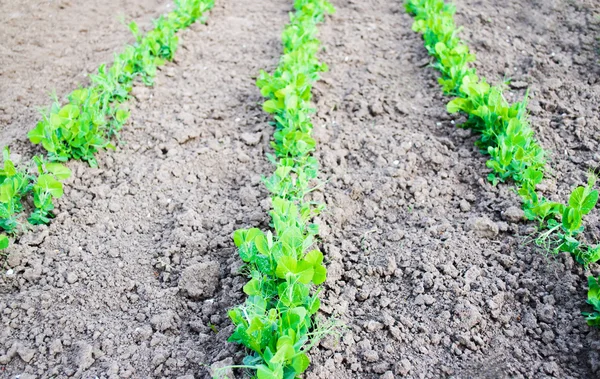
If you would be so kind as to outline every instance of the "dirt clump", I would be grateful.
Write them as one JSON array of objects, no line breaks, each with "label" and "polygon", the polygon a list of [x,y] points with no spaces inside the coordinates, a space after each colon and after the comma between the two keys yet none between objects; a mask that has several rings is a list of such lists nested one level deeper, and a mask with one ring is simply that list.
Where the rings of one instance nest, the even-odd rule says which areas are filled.
[{"label": "dirt clump", "polygon": [[189,266],[183,270],[178,283],[180,289],[184,295],[193,300],[199,300],[203,298],[209,298],[213,296],[216,290],[220,273],[220,266],[218,262],[210,262],[206,263],[199,263]]}]

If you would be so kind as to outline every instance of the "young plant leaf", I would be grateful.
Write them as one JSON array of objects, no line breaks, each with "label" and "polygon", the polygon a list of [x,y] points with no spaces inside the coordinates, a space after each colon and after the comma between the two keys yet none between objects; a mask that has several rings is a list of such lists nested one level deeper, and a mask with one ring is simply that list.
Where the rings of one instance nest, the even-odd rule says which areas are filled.
[{"label": "young plant leaf", "polygon": [[9,244],[9,240],[7,236],[5,235],[0,235],[0,250],[4,250],[4,249],[8,248]]}]

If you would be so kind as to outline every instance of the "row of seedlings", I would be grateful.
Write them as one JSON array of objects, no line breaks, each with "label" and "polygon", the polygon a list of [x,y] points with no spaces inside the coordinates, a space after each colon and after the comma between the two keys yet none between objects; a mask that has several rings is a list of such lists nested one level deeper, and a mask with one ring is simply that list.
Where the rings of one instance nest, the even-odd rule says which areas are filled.
[{"label": "row of seedlings", "polygon": [[[128,100],[134,81],[138,77],[148,86],[152,85],[158,67],[168,60],[172,60],[178,44],[177,32],[204,17],[205,13],[213,7],[215,0],[175,0],[175,9],[154,21],[154,27],[144,35],[134,22],[129,25],[137,41],[115,56],[112,66],[101,65],[95,75],[90,75],[91,83],[89,87],[78,89],[69,94],[65,105],[61,105],[56,96],[51,107],[43,113],[42,120],[27,134],[33,144],[41,144],[47,152],[47,157],[37,156],[16,167],[10,157],[8,147],[4,151],[4,165],[0,173],[0,227],[11,236],[24,229],[19,223],[23,207],[23,199],[30,196],[35,209],[27,220],[32,224],[47,224],[53,216],[53,200],[64,195],[62,182],[70,176],[70,170],[59,163],[74,159],[86,161],[92,167],[97,167],[95,153],[102,149],[115,149],[112,142],[128,119],[129,113],[124,104]],[[0,234],[0,251],[9,247],[9,237]]]},{"label": "row of seedlings", "polygon": [[319,291],[314,288],[324,282],[327,277],[322,252],[315,248],[318,225],[311,222],[312,218],[323,210],[324,206],[307,200],[307,196],[315,187],[318,174],[318,161],[311,155],[315,148],[315,140],[310,136],[313,126],[309,115],[313,112],[310,103],[312,86],[319,78],[319,72],[327,71],[327,66],[319,62],[316,56],[321,45],[317,37],[317,24],[323,20],[325,15],[335,10],[326,0],[295,0],[294,5],[296,12],[290,14],[290,22],[285,28],[282,38],[284,52],[278,67],[272,75],[262,71],[256,82],[266,100],[262,108],[274,116],[275,133],[272,143],[275,155],[268,158],[276,165],[275,172],[263,181],[272,195],[271,226],[273,231],[264,232],[257,228],[237,230],[233,237],[250,280],[242,289],[248,297],[244,303],[230,310],[229,315],[236,328],[229,341],[239,343],[251,350],[241,366],[255,371],[258,379],[294,379],[306,370],[310,362],[306,353],[328,330],[315,319],[320,306]]},{"label": "row of seedlings", "polygon": [[[476,145],[491,158],[485,163],[492,171],[487,178],[494,184],[511,180],[522,200],[525,216],[530,220],[537,221],[540,226],[540,233],[536,240],[537,244],[554,253],[570,252],[578,262],[587,266],[600,260],[600,246],[585,243],[583,217],[593,210],[598,200],[598,191],[593,189],[597,178],[592,172],[588,176],[588,183],[573,190],[566,204],[549,200],[537,192],[536,187],[544,178],[547,154],[535,139],[526,108],[528,98],[511,105],[503,97],[503,86],[493,86],[487,83],[486,79],[478,76],[475,69],[469,64],[476,59],[467,46],[460,38],[454,20],[455,7],[440,0],[407,0],[406,10],[415,17],[413,30],[422,34],[428,53],[436,59],[432,66],[442,74],[438,80],[445,94],[455,97],[446,105],[449,113],[461,112],[468,117],[467,122],[461,126],[470,128],[481,136]],[[596,312],[587,315],[589,323],[600,324],[600,299],[591,290],[590,304],[594,305]],[[593,283],[599,284],[594,278],[590,278],[590,290]]]}]

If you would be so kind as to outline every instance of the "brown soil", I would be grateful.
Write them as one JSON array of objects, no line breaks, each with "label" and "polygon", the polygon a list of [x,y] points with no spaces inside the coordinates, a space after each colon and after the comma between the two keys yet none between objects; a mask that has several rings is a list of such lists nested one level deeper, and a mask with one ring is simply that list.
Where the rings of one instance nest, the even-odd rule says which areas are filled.
[{"label": "brown soil", "polygon": [[[323,246],[329,260],[329,278],[324,291],[324,315],[337,315],[345,324],[339,339],[328,338],[312,351],[313,365],[306,378],[414,378],[596,377],[600,369],[600,335],[586,325],[579,312],[585,310],[586,274],[568,255],[551,258],[523,243],[533,226],[520,220],[518,199],[505,184],[495,188],[486,183],[485,159],[474,146],[475,136],[453,126],[460,121],[445,114],[445,102],[419,36],[410,30],[412,20],[397,1],[336,1],[337,13],[322,26],[323,60],[332,68],[315,88],[317,152],[327,186],[314,196],[325,199],[329,211],[321,217]],[[0,276],[0,373],[7,378],[209,377],[208,365],[240,363],[244,351],[225,341],[232,330],[225,311],[243,300],[244,277],[236,273],[241,264],[229,236],[237,227],[267,226],[268,195],[259,181],[272,170],[265,158],[272,130],[258,104],[262,100],[251,78],[262,68],[273,69],[280,54],[279,36],[291,5],[287,0],[218,1],[207,25],[195,25],[183,33],[176,61],[161,70],[155,88],[135,87],[131,120],[122,136],[125,142],[118,151],[99,154],[100,169],[94,170],[76,161],[69,164],[75,173],[59,206],[59,215],[51,225],[28,233],[11,248],[8,264],[14,273]],[[532,121],[542,144],[552,152],[553,176],[547,183],[547,193],[563,200],[571,186],[584,180],[587,169],[598,167],[600,87],[597,47],[599,5],[592,1],[524,0],[517,1],[459,0],[457,18],[478,58],[478,69],[494,83],[511,76],[516,100],[526,84],[532,88]],[[98,7],[61,2],[0,3],[0,89],[1,142],[11,142],[14,151],[28,157],[35,151],[23,135],[38,119],[34,108],[48,104],[46,94],[54,88],[63,96],[131,38],[115,16],[119,14],[145,22],[166,10],[167,2],[109,1]],[[589,218],[590,237],[600,236],[598,212]]]}]

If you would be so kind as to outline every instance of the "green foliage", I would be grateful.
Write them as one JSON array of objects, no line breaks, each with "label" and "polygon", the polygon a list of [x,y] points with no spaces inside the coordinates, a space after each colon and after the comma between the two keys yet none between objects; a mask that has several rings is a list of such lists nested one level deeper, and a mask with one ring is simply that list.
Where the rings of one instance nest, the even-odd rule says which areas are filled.
[{"label": "green foliage", "polygon": [[41,157],[34,157],[38,172],[38,176],[33,187],[33,199],[35,210],[28,219],[30,223],[35,225],[40,224],[47,224],[50,220],[54,216],[52,212],[54,208],[53,200],[63,196],[63,184],[60,182],[65,180],[71,176],[71,171],[66,167],[57,163],[47,162]]},{"label": "green foliage", "polygon": [[[46,224],[53,215],[50,211],[54,210],[53,199],[60,198],[63,193],[63,186],[61,182],[69,177],[71,173],[69,169],[60,164],[47,162],[40,156],[34,157],[32,161],[37,167],[37,173],[32,173],[32,167],[16,167],[10,157],[9,149],[5,148],[3,152],[3,167],[0,171],[0,228],[9,233],[15,233],[19,225],[18,219],[23,210],[22,200],[29,195],[33,197],[34,210],[29,219],[30,224]],[[0,235],[0,250],[8,246],[8,239]]]},{"label": "green foliage", "polygon": [[256,369],[256,378],[265,379],[296,378],[306,370],[310,362],[306,354],[310,344],[321,336],[314,318],[320,306],[318,291],[311,290],[326,280],[326,272],[322,253],[314,248],[318,227],[309,221],[323,209],[322,205],[309,202],[303,198],[314,188],[310,185],[318,176],[318,161],[310,155],[316,143],[311,136],[313,126],[309,116],[313,111],[310,106],[312,85],[319,79],[319,73],[328,68],[316,58],[320,45],[317,35],[317,23],[323,20],[325,14],[333,12],[333,7],[324,0],[296,0],[294,5],[297,12],[290,15],[290,23],[283,33],[284,52],[279,65],[272,75],[261,71],[256,84],[267,99],[262,106],[265,111],[274,115],[276,129],[272,145],[276,155],[268,158],[276,164],[275,173],[263,181],[272,194],[271,225],[274,231],[264,232],[255,228],[236,231],[232,236],[250,275],[250,280],[243,288],[248,298],[244,304],[230,310],[229,315],[236,328],[230,340],[244,345],[254,353],[244,358],[244,365]]},{"label": "green foliage", "polygon": [[97,166],[94,155],[100,148],[112,147],[106,137],[106,111],[102,106],[99,95],[94,88],[74,90],[68,97],[69,103],[61,107],[56,99],[50,110],[37,125],[34,129],[27,134],[33,144],[41,143],[48,152],[49,160],[64,162],[71,158],[80,159],[88,162],[93,167]]},{"label": "green foliage", "polygon": [[467,46],[458,36],[459,31],[454,22],[455,8],[441,0],[406,0],[406,10],[415,16],[413,30],[422,34],[429,54],[437,59],[433,66],[441,72],[440,83],[445,93],[457,97],[448,103],[447,110],[451,113],[462,112],[469,117],[465,125],[481,135],[477,145],[491,157],[486,164],[492,171],[487,178],[495,185],[510,179],[517,185],[517,192],[521,196],[526,218],[538,221],[542,229],[547,229],[536,240],[538,244],[554,252],[571,252],[579,262],[587,265],[600,259],[600,246],[588,246],[581,242],[579,237],[583,230],[583,217],[595,207],[598,199],[598,192],[594,190],[595,175],[591,174],[588,185],[578,187],[572,192],[567,205],[551,201],[537,194],[536,186],[543,181],[547,155],[535,139],[526,111],[527,99],[511,105],[504,99],[502,86],[492,86],[476,74],[476,70],[468,65],[476,59]]},{"label": "green foliage", "polygon": [[31,176],[23,168],[17,168],[10,158],[10,152],[7,146],[3,151],[3,167],[0,171],[0,228],[9,233],[14,233],[18,226],[17,215],[23,211],[22,198],[28,194],[32,190]]},{"label": "green foliage", "polygon": [[153,29],[144,35],[140,33],[137,24],[131,22],[129,26],[136,39],[135,45],[127,47],[122,53],[116,56],[110,68],[105,65],[100,66],[97,74],[90,76],[92,84],[89,88],[77,89],[67,96],[67,104],[62,106],[56,98],[48,111],[44,113],[42,120],[27,134],[32,143],[42,145],[48,152],[48,157],[51,161],[64,162],[70,159],[78,159],[86,161],[93,167],[98,166],[94,154],[105,148],[115,149],[110,140],[121,130],[129,115],[123,104],[129,97],[135,78],[139,76],[146,85],[153,85],[157,67],[172,59],[178,44],[177,31],[188,26],[199,18],[214,5],[214,0],[178,0],[174,11],[156,20]]},{"label": "green foliage", "polygon": [[588,325],[593,326],[600,326],[600,277],[596,279],[591,275],[588,279],[588,296],[587,303],[593,307],[593,312],[581,312],[586,318]]},{"label": "green foliage", "polygon": [[591,212],[597,203],[598,199],[598,191],[593,189],[596,179],[595,175],[590,175],[587,187],[578,186],[572,193],[569,199],[568,206],[564,207],[562,218],[562,226],[566,233],[575,234],[583,230],[582,221],[583,216]]},{"label": "green foliage", "polygon": [[7,236],[5,235],[0,235],[0,251],[4,250],[5,249],[9,246],[9,240]]}]

